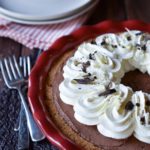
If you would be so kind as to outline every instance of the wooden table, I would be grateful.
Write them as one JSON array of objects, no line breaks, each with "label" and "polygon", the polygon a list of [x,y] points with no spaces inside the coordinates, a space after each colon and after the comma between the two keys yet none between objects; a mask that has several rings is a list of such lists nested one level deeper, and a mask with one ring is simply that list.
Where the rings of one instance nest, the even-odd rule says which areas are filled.
[{"label": "wooden table", "polygon": [[[106,19],[121,20],[134,19],[138,19],[146,22],[150,22],[150,10],[149,8],[150,4],[150,0],[100,0],[100,2],[93,14],[86,24],[94,24]],[[6,86],[4,85],[1,74],[0,75],[0,150],[13,150],[17,149],[17,132],[14,132],[13,127],[14,129],[14,124],[16,123],[16,119],[18,115],[20,107],[20,101],[16,91],[12,91],[8,90]],[[24,46],[14,41],[7,38],[0,38],[0,55],[10,55],[15,54],[13,55],[20,56],[26,54],[26,55],[30,54],[33,58],[36,54],[36,50],[30,50]],[[31,143],[31,149],[36,150],[38,150],[57,149],[46,140],[44,140],[38,143]]]}]

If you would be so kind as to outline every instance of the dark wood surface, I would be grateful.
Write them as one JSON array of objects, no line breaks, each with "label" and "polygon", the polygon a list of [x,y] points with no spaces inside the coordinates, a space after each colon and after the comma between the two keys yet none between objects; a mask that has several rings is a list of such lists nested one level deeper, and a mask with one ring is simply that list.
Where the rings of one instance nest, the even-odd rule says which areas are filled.
[{"label": "dark wood surface", "polygon": [[[141,20],[146,22],[150,22],[150,10],[149,8],[150,4],[150,0],[100,0],[100,2],[96,9],[95,9],[93,14],[87,22],[86,24],[90,24],[88,25],[94,24],[107,19],[118,20],[136,19]],[[0,75],[0,150],[16,150],[17,148],[17,132],[14,132],[13,128],[14,128],[20,107],[20,100],[18,96],[16,91],[10,91],[4,84],[1,74]],[[37,50],[31,50],[20,44],[10,39],[6,38],[0,38],[0,57],[4,56],[11,55],[13,54],[17,56],[26,55],[31,54],[32,58],[37,54]],[[49,144],[51,143],[46,140],[44,140],[38,143],[31,143],[31,149],[39,150],[56,149],[53,145]]]}]

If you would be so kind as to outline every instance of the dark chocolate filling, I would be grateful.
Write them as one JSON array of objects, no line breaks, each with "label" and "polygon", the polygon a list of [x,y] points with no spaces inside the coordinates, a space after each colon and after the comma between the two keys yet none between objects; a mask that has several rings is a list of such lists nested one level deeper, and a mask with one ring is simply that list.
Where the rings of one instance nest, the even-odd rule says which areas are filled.
[{"label": "dark chocolate filling", "polygon": [[122,79],[121,83],[130,87],[134,90],[132,91],[140,91],[140,90],[147,93],[150,93],[150,77],[147,73],[143,73],[138,70],[134,70],[136,71],[131,71],[125,74],[125,75]]}]

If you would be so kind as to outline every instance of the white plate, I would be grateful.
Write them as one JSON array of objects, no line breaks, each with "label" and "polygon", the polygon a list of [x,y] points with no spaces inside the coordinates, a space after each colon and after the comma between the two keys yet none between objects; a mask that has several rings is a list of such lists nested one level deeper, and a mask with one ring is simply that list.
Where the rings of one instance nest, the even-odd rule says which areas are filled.
[{"label": "white plate", "polygon": [[92,1],[90,0],[0,0],[0,12],[4,14],[15,18],[29,20],[43,20],[54,19],[60,17],[62,17],[68,14],[73,12],[83,6]]},{"label": "white plate", "polygon": [[67,21],[68,21],[75,18],[88,12],[89,11],[91,11],[96,5],[99,1],[100,0],[94,0],[90,5],[81,11],[76,13],[75,14],[70,16],[70,15],[66,17],[57,19],[50,20],[46,20],[38,21],[39,20],[35,21],[27,20],[18,19],[14,17],[12,17],[8,15],[1,13],[0,16],[11,21],[23,24],[34,25],[39,25],[52,24],[61,23]]}]

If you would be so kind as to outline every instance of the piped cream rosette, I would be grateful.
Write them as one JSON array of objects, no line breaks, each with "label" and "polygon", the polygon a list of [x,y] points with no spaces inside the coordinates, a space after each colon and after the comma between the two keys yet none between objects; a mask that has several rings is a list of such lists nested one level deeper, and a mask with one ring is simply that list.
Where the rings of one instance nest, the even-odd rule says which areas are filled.
[{"label": "piped cream rosette", "polygon": [[110,100],[112,104],[108,106],[103,116],[100,117],[100,120],[98,126],[97,124],[98,131],[102,134],[107,137],[110,137],[116,139],[124,139],[132,135],[132,134],[134,130],[134,126],[133,107],[134,107],[131,101],[132,95],[132,90],[128,87],[125,86],[121,84],[116,88],[117,92],[116,94],[111,96],[110,99]]},{"label": "piped cream rosette", "polygon": [[73,106],[74,112],[74,116],[76,120],[83,124],[88,125],[96,125],[99,132],[105,136],[116,139],[123,139],[127,138],[133,134],[137,139],[143,142],[150,144],[150,119],[149,115],[150,111],[150,102],[146,100],[150,99],[149,95],[140,91],[133,93],[132,89],[121,84],[120,85],[121,79],[126,72],[133,70],[136,68],[145,73],[146,72],[150,73],[150,35],[136,30],[131,30],[125,29],[128,31],[126,32],[116,34],[110,33],[98,36],[95,40],[90,43],[84,43],[79,46],[73,57],[69,58],[66,63],[63,69],[64,71],[63,75],[64,79],[61,83],[59,87],[61,100],[65,103]]},{"label": "piped cream rosette", "polygon": [[64,69],[64,75],[63,73],[64,78],[76,78],[81,77],[83,76],[88,74],[86,73],[97,74],[101,74],[98,72],[102,72],[103,71],[108,73],[106,74],[112,74],[113,77],[118,79],[124,76],[124,71],[121,67],[121,61],[109,57],[102,53],[101,54],[101,49],[97,46],[89,43],[85,43],[81,45],[80,45],[74,55],[74,56],[69,59],[63,69]]},{"label": "piped cream rosette", "polygon": [[138,91],[140,92],[136,92],[133,97],[134,102],[136,107],[135,108],[135,116],[136,120],[135,125],[134,136],[141,141],[145,142],[150,144],[150,95],[142,92],[143,91]]},{"label": "piped cream rosette", "polygon": [[[61,91],[60,93],[60,97],[64,103],[72,105],[75,105],[76,102],[82,99],[82,101],[85,97],[89,97],[99,91],[103,91],[105,90],[105,86],[101,84],[93,84],[91,80],[85,81],[81,79],[73,80],[66,79],[60,84],[59,89]],[[84,84],[84,82],[88,82],[88,84]],[[79,81],[80,83],[80,84],[78,83]]]},{"label": "piped cream rosette", "polygon": [[131,63],[134,67],[138,68],[141,72],[145,73],[146,71],[150,76],[150,35],[142,32],[139,32],[138,36],[137,34],[138,40],[136,46],[135,44],[136,50],[134,57],[130,60],[130,65]]},{"label": "piped cream rosette", "polygon": [[[118,59],[121,61],[122,61],[122,68],[123,68],[125,72],[127,72],[134,69],[133,65],[129,64],[127,60],[131,59],[133,57],[135,50],[134,43],[134,39],[135,38],[129,36],[128,32],[123,32],[125,33],[115,34],[111,33],[98,36],[95,40],[97,45],[98,45],[102,52],[103,53],[110,57]],[[130,37],[130,39],[128,38]]]},{"label": "piped cream rosette", "polygon": [[74,115],[77,120],[81,123],[87,125],[96,125],[98,124],[100,120],[100,116],[102,116],[105,112],[105,111],[109,105],[112,95],[116,93],[116,90],[114,88],[114,84],[112,83],[111,82],[111,86],[108,87],[112,89],[109,89],[109,90],[106,88],[101,89],[101,90],[102,91],[98,90],[94,92],[90,95],[87,95],[78,100],[74,106],[75,115]]},{"label": "piped cream rosette", "polygon": [[134,50],[133,42],[129,42],[127,37],[125,33],[120,34],[116,35],[118,34],[108,33],[110,34],[106,34],[98,36],[95,40],[97,44],[100,48],[102,52],[103,52],[108,56],[119,59],[128,59],[132,57],[133,57],[135,48]]}]

